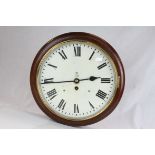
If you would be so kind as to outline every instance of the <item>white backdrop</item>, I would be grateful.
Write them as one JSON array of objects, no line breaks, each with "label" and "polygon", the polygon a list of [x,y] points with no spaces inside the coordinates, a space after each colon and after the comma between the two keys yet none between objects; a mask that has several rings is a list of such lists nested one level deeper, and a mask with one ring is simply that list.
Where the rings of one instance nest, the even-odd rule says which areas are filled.
[{"label": "white backdrop", "polygon": [[111,44],[116,50],[120,56],[125,67],[126,79],[126,84],[123,96],[119,104],[112,114],[103,120],[95,124],[79,128],[155,128],[155,51],[155,27],[0,27],[0,128],[73,128],[59,124],[50,119],[39,109],[34,100],[30,91],[29,78],[30,70],[32,62],[40,47],[46,43],[50,39],[60,34],[70,32],[76,32],[80,31],[95,34],[103,38]]}]

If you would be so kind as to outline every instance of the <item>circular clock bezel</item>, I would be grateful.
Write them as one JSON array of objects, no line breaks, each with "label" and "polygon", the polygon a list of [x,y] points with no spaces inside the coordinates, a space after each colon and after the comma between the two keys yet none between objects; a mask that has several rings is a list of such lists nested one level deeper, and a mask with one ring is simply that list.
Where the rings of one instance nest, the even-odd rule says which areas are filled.
[{"label": "circular clock bezel", "polygon": [[[70,33],[66,33],[58,36],[54,38],[49,41],[40,49],[35,58],[32,65],[30,75],[30,84],[32,93],[35,100],[41,110],[51,118],[56,121],[63,124],[73,126],[80,126],[92,124],[97,122],[103,119],[111,113],[115,108],[118,104],[122,96],[124,89],[125,82],[125,78],[124,69],[120,58],[114,48],[108,43],[104,40],[100,38],[99,37],[88,33],[80,32],[72,32]],[[74,40],[81,41],[86,41],[94,44],[98,46],[105,51],[112,60],[115,66],[117,72],[118,78],[118,85],[116,89],[115,95],[107,108],[103,111],[97,115],[88,119],[82,120],[71,120],[61,117],[57,115],[48,108],[45,105],[39,94],[39,92],[37,87],[37,83],[38,65],[39,67],[41,61],[44,56],[51,48],[60,43],[68,41],[72,41],[71,40],[76,41]]]}]

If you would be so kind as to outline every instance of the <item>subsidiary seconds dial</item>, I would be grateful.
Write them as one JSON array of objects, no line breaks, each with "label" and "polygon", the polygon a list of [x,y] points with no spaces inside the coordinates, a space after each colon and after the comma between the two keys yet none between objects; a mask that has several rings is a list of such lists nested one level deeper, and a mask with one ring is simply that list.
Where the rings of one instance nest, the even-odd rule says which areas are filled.
[{"label": "subsidiary seconds dial", "polygon": [[[120,96],[118,93],[119,87],[122,93],[124,85],[123,86],[119,85],[124,81],[124,76],[122,68],[120,72],[117,67],[117,61],[109,54],[107,50],[99,45],[95,42],[88,38],[93,36],[85,33],[68,33],[70,34],[65,34],[46,44],[40,51],[39,55],[37,55],[32,66],[31,75],[31,86],[34,97],[40,108],[49,116],[53,119],[61,123],[74,126],[79,125],[85,125],[93,123],[98,121],[110,113],[115,107],[117,103],[114,104],[114,99],[118,101],[116,94]],[[112,109],[108,110],[109,106]]]}]

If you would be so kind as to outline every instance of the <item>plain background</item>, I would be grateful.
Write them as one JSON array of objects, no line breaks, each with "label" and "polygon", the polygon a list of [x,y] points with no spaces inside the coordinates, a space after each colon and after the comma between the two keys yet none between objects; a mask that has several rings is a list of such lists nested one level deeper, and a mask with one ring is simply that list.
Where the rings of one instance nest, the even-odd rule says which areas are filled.
[{"label": "plain background", "polygon": [[124,94],[119,104],[112,114],[103,120],[95,124],[80,128],[155,128],[155,81],[154,83],[155,75],[155,27],[0,27],[0,128],[72,128],[55,122],[48,118],[37,106],[32,96],[29,83],[29,75],[32,62],[39,49],[50,39],[60,34],[70,32],[86,32],[98,35],[98,36],[103,38],[111,44],[116,50],[121,58],[124,65],[126,76],[126,82]]}]

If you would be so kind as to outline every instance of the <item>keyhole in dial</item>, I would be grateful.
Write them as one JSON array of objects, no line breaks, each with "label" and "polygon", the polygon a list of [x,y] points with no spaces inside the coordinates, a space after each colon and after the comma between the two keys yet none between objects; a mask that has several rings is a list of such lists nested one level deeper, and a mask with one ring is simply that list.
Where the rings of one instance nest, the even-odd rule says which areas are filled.
[{"label": "keyhole in dial", "polygon": [[78,90],[80,88],[77,86],[75,86],[75,90]]}]

